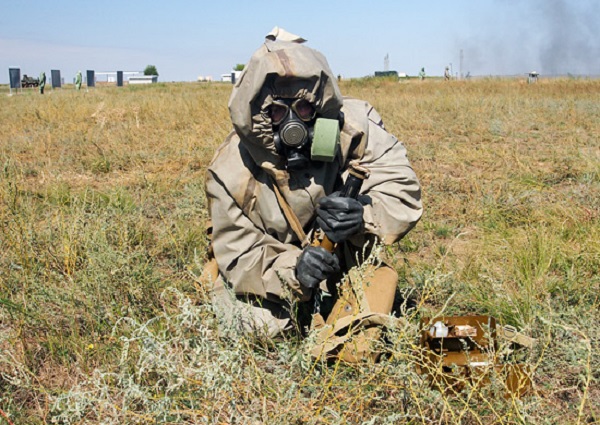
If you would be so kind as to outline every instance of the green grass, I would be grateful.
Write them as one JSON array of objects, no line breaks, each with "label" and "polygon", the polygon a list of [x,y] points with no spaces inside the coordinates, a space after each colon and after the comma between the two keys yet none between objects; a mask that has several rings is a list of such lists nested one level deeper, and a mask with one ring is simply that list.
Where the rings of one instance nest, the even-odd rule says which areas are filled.
[{"label": "green grass", "polygon": [[[380,113],[388,129],[404,141],[423,188],[424,215],[418,226],[401,242],[389,248],[403,288],[417,290],[417,308],[410,313],[409,324],[392,332],[385,360],[376,365],[313,364],[305,354],[310,342],[291,336],[271,341],[223,333],[214,316],[201,275],[207,244],[204,228],[207,216],[203,174],[215,150],[231,129],[226,104],[232,86],[225,84],[163,84],[141,87],[104,87],[76,93],[70,86],[41,95],[34,91],[0,98],[0,267],[0,408],[15,423],[249,423],[289,424],[480,423],[514,424],[589,423],[600,420],[600,313],[600,81],[557,80],[528,85],[515,80],[397,82],[376,79],[342,82],[342,93],[370,101]],[[415,338],[419,318],[440,314],[490,314],[538,339],[537,347],[518,356],[533,369],[534,394],[521,400],[505,399],[499,382],[482,388],[467,385],[459,396],[437,391],[417,371],[420,360]]]}]

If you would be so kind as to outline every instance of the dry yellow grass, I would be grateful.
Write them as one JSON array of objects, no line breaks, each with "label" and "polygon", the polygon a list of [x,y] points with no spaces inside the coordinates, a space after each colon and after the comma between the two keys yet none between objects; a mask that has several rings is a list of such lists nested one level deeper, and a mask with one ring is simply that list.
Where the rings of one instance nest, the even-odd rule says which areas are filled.
[{"label": "dry yellow grass", "polygon": [[197,283],[207,242],[203,230],[207,216],[202,179],[213,152],[231,129],[226,106],[230,84],[167,84],[126,88],[104,87],[77,93],[68,86],[41,96],[32,91],[9,97],[0,92],[0,408],[19,423],[150,423],[231,423],[234,417],[241,423],[583,423],[600,420],[599,356],[600,308],[600,81],[546,80],[530,85],[514,80],[396,82],[373,79],[341,82],[342,93],[370,101],[379,111],[387,128],[404,141],[423,187],[424,218],[410,235],[392,249],[403,287],[417,288],[422,302],[412,318],[438,313],[449,299],[445,312],[490,314],[537,337],[542,343],[522,359],[534,368],[534,395],[520,401],[502,399],[494,389],[472,389],[454,398],[429,389],[416,373],[410,335],[395,334],[388,361],[376,366],[321,368],[301,360],[302,340],[254,341],[218,338],[210,311],[205,309],[206,293]]}]

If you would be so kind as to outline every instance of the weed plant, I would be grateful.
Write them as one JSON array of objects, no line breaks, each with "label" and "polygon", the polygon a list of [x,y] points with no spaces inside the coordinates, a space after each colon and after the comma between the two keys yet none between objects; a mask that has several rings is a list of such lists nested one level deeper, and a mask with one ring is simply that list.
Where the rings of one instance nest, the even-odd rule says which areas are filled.
[{"label": "weed plant", "polygon": [[[306,356],[312,337],[251,338],[220,327],[209,301],[208,288],[200,277],[207,248],[204,173],[213,153],[231,129],[226,104],[232,86],[225,84],[159,84],[140,87],[101,87],[77,92],[69,86],[40,95],[32,90],[0,98],[0,414],[0,424],[132,424],[136,423],[243,424],[399,424],[403,423],[524,424],[591,423],[600,421],[600,276],[600,81],[591,80],[541,80],[533,85],[514,80],[439,81],[343,80],[342,93],[370,101],[382,116],[387,129],[404,141],[423,188],[424,217],[402,242],[388,248],[400,276],[399,289],[416,294],[416,306],[406,312],[406,322],[391,331],[382,361],[377,364],[323,364]],[[513,357],[529,368],[533,384],[530,396],[507,398],[502,378],[490,369],[482,375],[490,385],[463,380],[459,390],[433,385],[422,369],[418,324],[421,317],[473,313],[491,315],[537,339],[535,349],[515,353],[504,343],[490,357]],[[443,377],[433,370],[433,381]]]}]

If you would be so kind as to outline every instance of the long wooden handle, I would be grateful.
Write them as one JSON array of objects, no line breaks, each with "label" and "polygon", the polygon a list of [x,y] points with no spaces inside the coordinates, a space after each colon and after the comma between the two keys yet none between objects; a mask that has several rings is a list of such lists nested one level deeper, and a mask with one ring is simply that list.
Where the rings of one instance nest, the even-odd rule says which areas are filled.
[{"label": "long wooden handle", "polygon": [[320,241],[316,239],[316,245],[319,246],[332,253],[335,249],[335,244],[324,234],[322,239]]}]

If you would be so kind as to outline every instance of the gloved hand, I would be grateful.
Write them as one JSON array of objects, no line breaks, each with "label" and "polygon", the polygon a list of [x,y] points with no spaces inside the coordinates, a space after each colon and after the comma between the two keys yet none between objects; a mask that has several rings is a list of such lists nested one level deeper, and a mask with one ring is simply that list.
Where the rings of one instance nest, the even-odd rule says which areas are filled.
[{"label": "gloved hand", "polygon": [[317,210],[317,223],[325,233],[330,240],[335,243],[343,241],[360,232],[363,227],[363,205],[357,200],[353,198],[340,197],[339,192],[335,192],[330,195],[319,200]]},{"label": "gloved hand", "polygon": [[331,275],[340,270],[339,261],[336,256],[321,247],[307,246],[298,259],[295,272],[298,280],[302,285],[308,288],[315,288],[321,281],[326,279]]}]

